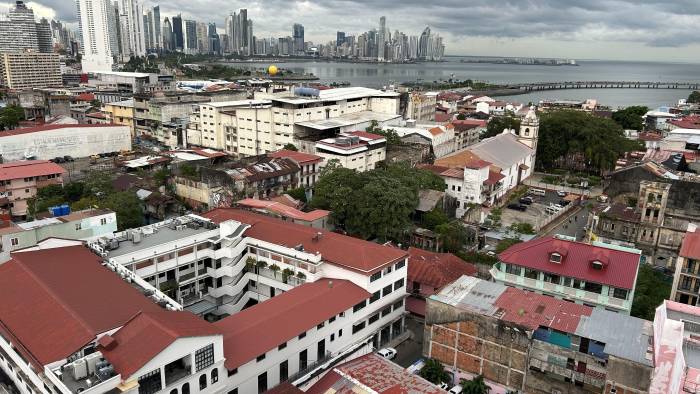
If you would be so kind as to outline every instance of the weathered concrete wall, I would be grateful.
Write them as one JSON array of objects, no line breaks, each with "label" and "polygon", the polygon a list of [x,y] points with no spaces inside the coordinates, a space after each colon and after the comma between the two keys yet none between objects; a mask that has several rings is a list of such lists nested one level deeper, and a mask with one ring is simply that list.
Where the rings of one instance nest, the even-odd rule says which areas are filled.
[{"label": "weathered concrete wall", "polygon": [[[618,386],[624,386],[626,393],[635,392],[644,393],[648,391],[650,385],[651,375],[653,371],[652,367],[645,366],[612,356],[610,356],[608,363],[608,374],[607,378],[608,382],[613,382]],[[618,387],[618,393],[623,393]]]},{"label": "weathered concrete wall", "polygon": [[638,194],[640,181],[645,180],[659,182],[670,183],[671,187],[668,199],[668,208],[677,211],[685,211],[695,215],[700,214],[700,182],[691,182],[680,180],[672,180],[659,177],[645,169],[643,165],[619,172],[611,175],[605,192],[612,197],[627,193]]}]

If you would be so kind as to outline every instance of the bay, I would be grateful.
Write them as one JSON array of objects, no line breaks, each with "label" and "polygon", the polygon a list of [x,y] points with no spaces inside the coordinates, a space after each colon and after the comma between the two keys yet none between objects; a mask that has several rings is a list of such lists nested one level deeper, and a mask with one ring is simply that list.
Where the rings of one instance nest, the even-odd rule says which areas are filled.
[{"label": "bay", "polygon": [[[437,63],[390,64],[386,63],[361,63],[322,61],[302,61],[274,62],[278,67],[300,73],[311,73],[317,76],[320,83],[348,82],[353,86],[363,86],[376,88],[414,81],[442,81],[452,78],[461,80],[469,79],[500,84],[569,81],[668,81],[689,82],[700,81],[700,65],[687,63],[644,62],[624,61],[585,60],[577,61],[580,66],[559,66],[471,63],[462,63],[461,59],[471,59],[464,57],[448,57],[446,61]],[[563,99],[584,100],[590,98],[597,99],[600,104],[616,107],[640,104],[655,108],[661,106],[675,104],[678,99],[686,98],[691,91],[683,90],[649,89],[577,89],[537,92],[524,95],[504,96],[508,100],[535,103],[543,99],[550,100]],[[256,62],[228,63],[234,67],[264,69],[270,62],[260,61]]]}]

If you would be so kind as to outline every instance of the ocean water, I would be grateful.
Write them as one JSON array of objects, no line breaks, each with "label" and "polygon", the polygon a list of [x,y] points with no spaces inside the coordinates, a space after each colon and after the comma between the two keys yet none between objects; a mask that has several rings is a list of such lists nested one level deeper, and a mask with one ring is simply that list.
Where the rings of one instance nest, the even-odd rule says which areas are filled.
[{"label": "ocean water", "polygon": [[[425,82],[445,80],[451,78],[476,80],[502,84],[562,81],[664,81],[695,82],[700,81],[700,65],[687,63],[640,62],[624,61],[600,61],[590,60],[578,61],[579,66],[551,66],[473,63],[462,63],[460,57],[448,57],[446,62],[434,63],[394,64],[380,64],[314,61],[275,62],[278,67],[301,73],[312,73],[320,78],[320,83],[341,82],[349,82],[354,86],[379,87],[420,80]],[[544,99],[597,99],[601,104],[616,107],[640,104],[652,107],[674,104],[681,98],[686,98],[690,92],[685,90],[641,89],[579,89],[575,90],[547,91],[506,97],[521,102],[537,102]],[[237,67],[264,69],[270,62],[248,62],[232,64]]]}]

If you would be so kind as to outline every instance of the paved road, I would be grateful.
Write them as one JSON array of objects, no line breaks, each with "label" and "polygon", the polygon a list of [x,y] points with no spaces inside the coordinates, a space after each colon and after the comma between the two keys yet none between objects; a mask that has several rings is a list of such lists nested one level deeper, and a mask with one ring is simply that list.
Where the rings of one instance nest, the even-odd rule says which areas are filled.
[{"label": "paved road", "polygon": [[588,207],[584,206],[580,211],[572,210],[564,220],[556,226],[548,231],[544,236],[557,234],[575,237],[580,241],[585,238],[586,232],[584,228],[587,224],[587,220],[590,210]]},{"label": "paved road", "polygon": [[407,330],[411,331],[412,334],[410,338],[397,346],[397,356],[393,361],[397,364],[405,368],[409,366],[422,357],[423,331],[424,324],[423,321],[419,321],[410,316],[407,316],[405,321]]}]

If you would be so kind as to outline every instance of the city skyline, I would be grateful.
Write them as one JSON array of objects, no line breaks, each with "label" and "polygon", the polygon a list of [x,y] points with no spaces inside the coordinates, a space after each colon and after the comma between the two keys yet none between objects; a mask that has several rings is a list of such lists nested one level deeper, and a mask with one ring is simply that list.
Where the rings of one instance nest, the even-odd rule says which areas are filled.
[{"label": "city skyline", "polygon": [[[219,34],[223,32],[224,16],[240,8],[246,8],[256,19],[255,30],[258,37],[280,37],[289,35],[294,23],[304,24],[306,40],[321,43],[333,40],[337,31],[357,33],[378,27],[378,17],[386,14],[389,28],[410,32],[419,32],[428,25],[443,36],[448,55],[558,57],[584,59],[596,59],[700,62],[700,43],[688,32],[700,22],[700,4],[690,1],[669,3],[653,2],[641,5],[631,1],[620,1],[614,5],[600,1],[588,2],[585,10],[573,2],[552,2],[544,0],[530,3],[509,2],[493,5],[466,6],[462,4],[443,3],[438,7],[429,7],[420,3],[401,3],[399,8],[396,3],[387,0],[373,3],[371,9],[361,2],[291,2],[280,0],[274,2],[258,3],[229,2],[222,13],[221,6],[209,0],[189,1],[174,0],[161,5],[161,17],[171,17],[181,12],[184,19],[216,23]],[[38,17],[53,17],[70,23],[77,28],[74,3],[57,0],[41,0],[29,2]],[[282,8],[285,12],[269,17],[265,13]],[[159,2],[144,2],[144,7],[152,7]],[[0,3],[7,7],[11,2]]]}]

